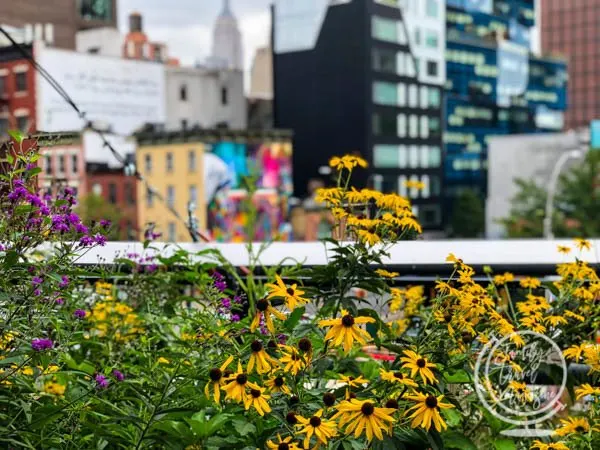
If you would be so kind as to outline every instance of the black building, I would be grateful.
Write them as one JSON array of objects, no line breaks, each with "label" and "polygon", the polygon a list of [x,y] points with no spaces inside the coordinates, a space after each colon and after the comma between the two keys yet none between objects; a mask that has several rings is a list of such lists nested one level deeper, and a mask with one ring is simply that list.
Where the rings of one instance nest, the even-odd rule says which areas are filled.
[{"label": "black building", "polygon": [[[411,49],[412,32],[405,26],[402,9],[385,0],[348,0],[329,2],[329,6],[318,6],[314,0],[276,0],[273,11],[274,126],[294,130],[294,187],[296,196],[306,196],[308,181],[319,176],[319,167],[326,166],[332,156],[357,152],[369,162],[370,168],[355,184],[372,186],[385,192],[397,192],[410,198],[424,227],[431,229],[441,229],[442,141],[442,85],[422,83],[418,74],[419,63]],[[406,185],[422,183],[421,189]]]}]

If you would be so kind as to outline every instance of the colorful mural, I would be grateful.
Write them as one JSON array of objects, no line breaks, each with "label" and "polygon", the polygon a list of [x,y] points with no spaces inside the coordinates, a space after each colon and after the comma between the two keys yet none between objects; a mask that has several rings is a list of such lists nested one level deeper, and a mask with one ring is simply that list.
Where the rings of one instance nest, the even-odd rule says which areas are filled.
[{"label": "colorful mural", "polygon": [[[293,189],[292,176],[292,146],[290,142],[272,142],[255,145],[251,144],[224,141],[213,144],[211,153],[221,159],[227,165],[231,182],[227,188],[217,191],[208,208],[208,226],[213,239],[222,242],[245,242],[251,232],[253,241],[280,240],[291,240],[291,227],[288,222],[288,201]],[[248,225],[251,204],[256,212],[256,224],[253,230],[249,230]],[[248,196],[248,183],[254,183],[256,190],[250,203]]]}]

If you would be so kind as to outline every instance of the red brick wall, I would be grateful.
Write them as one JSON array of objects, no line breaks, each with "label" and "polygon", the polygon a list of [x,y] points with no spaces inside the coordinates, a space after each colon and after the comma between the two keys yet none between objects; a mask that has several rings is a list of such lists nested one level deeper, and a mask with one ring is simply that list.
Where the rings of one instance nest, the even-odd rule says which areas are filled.
[{"label": "red brick wall", "polygon": [[[27,132],[32,132],[37,130],[36,123],[36,103],[35,72],[29,63],[23,59],[0,62],[0,77],[3,77],[4,83],[4,89],[0,93],[0,118],[4,119],[8,118],[9,123],[8,129],[17,129],[17,117],[26,115],[28,118]],[[24,73],[26,78],[26,91],[17,91],[17,73]]]}]

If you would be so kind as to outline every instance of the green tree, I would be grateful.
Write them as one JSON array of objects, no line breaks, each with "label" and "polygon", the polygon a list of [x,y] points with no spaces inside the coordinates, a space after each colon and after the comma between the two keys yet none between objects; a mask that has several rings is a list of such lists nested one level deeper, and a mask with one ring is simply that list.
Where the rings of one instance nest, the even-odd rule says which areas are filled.
[{"label": "green tree", "polygon": [[468,189],[461,192],[456,199],[453,206],[453,211],[450,224],[451,224],[450,236],[458,238],[474,238],[481,237],[485,229],[485,215],[483,201],[476,191],[471,189]]},{"label": "green tree", "polygon": [[119,224],[123,218],[123,215],[116,206],[107,202],[102,196],[92,193],[86,196],[83,196],[80,200],[76,211],[81,218],[83,223],[89,225],[93,222],[98,222],[102,220],[110,220],[111,226],[106,235],[109,240],[127,239],[125,232],[121,232],[119,228]]},{"label": "green tree", "polygon": [[[600,209],[600,152],[590,151],[582,163],[574,165],[559,178],[554,204],[554,212],[552,220],[552,226],[553,234],[557,237],[595,237],[600,236],[600,217],[598,213]],[[543,237],[543,222],[547,192],[545,187],[539,185],[532,181],[515,180],[520,190],[513,198],[509,217],[500,221],[505,226],[508,237]]]}]

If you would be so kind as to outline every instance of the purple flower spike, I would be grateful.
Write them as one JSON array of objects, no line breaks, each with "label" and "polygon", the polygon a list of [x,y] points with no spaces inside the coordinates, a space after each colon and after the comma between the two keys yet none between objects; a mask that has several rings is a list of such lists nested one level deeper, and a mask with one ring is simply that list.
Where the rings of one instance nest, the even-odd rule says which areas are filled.
[{"label": "purple flower spike", "polygon": [[109,386],[109,382],[105,376],[101,374],[97,374],[95,377],[95,381],[98,388],[104,389],[108,387]]},{"label": "purple flower spike", "polygon": [[83,319],[85,318],[87,314],[85,310],[79,309],[78,309],[74,312],[74,316],[78,319]]},{"label": "purple flower spike", "polygon": [[120,382],[124,381],[125,377],[123,373],[120,371],[116,369],[115,368],[112,372],[113,375],[118,382]]},{"label": "purple flower spike", "polygon": [[59,283],[59,287],[62,288],[64,288],[68,286],[70,281],[69,282],[69,278],[65,275],[61,276],[61,282]]},{"label": "purple flower spike", "polygon": [[240,321],[240,316],[237,314],[233,314],[231,317],[231,321],[235,323]]},{"label": "purple flower spike", "polygon": [[51,339],[43,338],[36,338],[31,341],[31,343],[32,349],[35,351],[40,352],[54,348],[53,347],[53,342]]},{"label": "purple flower spike", "polygon": [[35,276],[33,276],[31,283],[33,287],[38,286],[43,283],[43,279],[41,277]]}]

